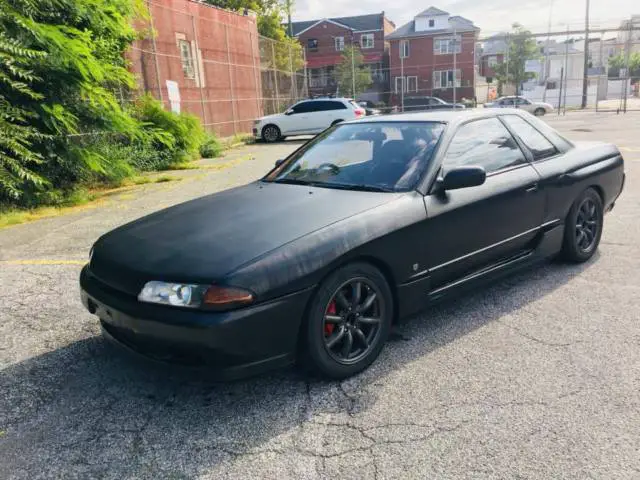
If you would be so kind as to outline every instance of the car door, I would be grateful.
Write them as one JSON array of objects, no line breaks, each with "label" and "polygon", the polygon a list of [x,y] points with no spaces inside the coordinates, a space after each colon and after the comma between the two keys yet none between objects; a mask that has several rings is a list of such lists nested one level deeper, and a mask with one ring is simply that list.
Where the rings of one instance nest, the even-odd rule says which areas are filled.
[{"label": "car door", "polygon": [[284,135],[307,133],[309,129],[309,121],[312,105],[313,102],[308,101],[304,101],[296,104],[284,114],[279,123],[283,136]]},{"label": "car door", "polygon": [[518,97],[517,97],[515,102],[516,108],[518,108],[526,111],[532,113],[533,111],[533,106],[530,101],[524,98]]},{"label": "car door", "polygon": [[541,227],[544,217],[545,199],[538,187],[539,175],[529,162],[513,137],[497,117],[474,120],[458,127],[440,158],[442,163],[442,174],[457,166],[482,166],[488,174],[485,183],[479,186],[425,195],[425,204],[428,216],[425,240],[432,286],[436,288],[527,250]]}]

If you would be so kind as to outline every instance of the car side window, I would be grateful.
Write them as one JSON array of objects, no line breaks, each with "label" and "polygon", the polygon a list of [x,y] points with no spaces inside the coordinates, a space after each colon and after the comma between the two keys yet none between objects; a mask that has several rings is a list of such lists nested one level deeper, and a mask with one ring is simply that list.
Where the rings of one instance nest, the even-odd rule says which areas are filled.
[{"label": "car side window", "polygon": [[347,107],[343,102],[335,101],[327,101],[329,102],[324,102],[328,104],[328,108],[325,109],[329,110],[340,110],[347,109]]},{"label": "car side window", "polygon": [[522,98],[521,98],[517,98],[516,100],[516,104],[519,105],[527,105],[531,103],[526,99]]},{"label": "car side window", "polygon": [[455,167],[462,166],[480,166],[484,168],[487,174],[506,168],[526,163],[524,155],[506,127],[496,118],[488,118],[470,122],[460,127],[455,134],[446,152],[443,164],[445,172]]},{"label": "car side window", "polygon": [[292,109],[295,115],[296,114],[307,113],[311,111],[310,106],[311,108],[311,102],[301,102],[293,107]]},{"label": "car side window", "polygon": [[534,160],[540,160],[554,155],[558,152],[553,144],[548,140],[536,129],[524,119],[516,115],[505,115],[501,117],[505,122],[533,154]]}]

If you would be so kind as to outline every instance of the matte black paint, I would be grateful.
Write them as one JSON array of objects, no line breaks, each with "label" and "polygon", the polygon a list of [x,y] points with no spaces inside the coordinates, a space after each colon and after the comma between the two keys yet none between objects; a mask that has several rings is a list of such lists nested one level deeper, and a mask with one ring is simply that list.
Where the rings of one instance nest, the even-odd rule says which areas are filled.
[{"label": "matte black paint", "polygon": [[[380,267],[395,293],[398,317],[413,314],[429,303],[558,253],[561,249],[565,219],[573,202],[582,191],[591,186],[601,194],[606,211],[612,207],[624,183],[623,160],[616,146],[593,142],[572,144],[519,110],[489,109],[370,117],[355,121],[361,123],[400,121],[441,121],[448,125],[418,191],[403,193],[375,193],[258,182],[178,205],[143,218],[108,233],[96,242],[91,263],[84,269],[80,280],[84,304],[100,316],[105,325],[139,332],[140,338],[149,338],[172,345],[194,346],[214,353],[218,366],[237,370],[239,365],[264,366],[269,360],[279,364],[293,361],[304,311],[316,287],[335,268],[355,260],[366,260]],[[558,155],[536,162],[519,138],[515,138],[529,163],[490,174],[483,185],[444,192],[434,189],[444,153],[457,128],[470,120],[509,114],[519,115],[532,123],[557,147]],[[145,282],[151,280],[231,285],[253,291],[257,304],[230,312],[193,311],[137,302],[136,297]]]}]

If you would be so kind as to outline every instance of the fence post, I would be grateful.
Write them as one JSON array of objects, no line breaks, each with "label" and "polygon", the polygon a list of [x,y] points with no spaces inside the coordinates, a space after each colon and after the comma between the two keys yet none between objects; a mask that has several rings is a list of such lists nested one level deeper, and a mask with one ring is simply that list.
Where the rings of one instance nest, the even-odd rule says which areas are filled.
[{"label": "fence post", "polygon": [[262,116],[261,107],[261,79],[258,73],[256,65],[256,59],[255,52],[254,48],[257,46],[257,51],[259,55],[260,49],[260,40],[258,36],[257,41],[257,45],[254,46],[253,33],[249,32],[250,43],[252,48],[252,52],[251,52],[253,68],[254,75],[255,89],[256,101],[257,109],[257,113],[256,117]]},{"label": "fence post", "polygon": [[147,0],[147,7],[149,12],[150,24],[152,32],[152,41],[154,62],[155,66],[156,78],[158,89],[159,99],[162,104],[164,109],[164,103],[162,90],[162,86],[160,82],[160,70],[157,52],[157,46],[155,36],[155,31],[153,19],[153,15],[150,3],[150,0]]},{"label": "fence post", "polygon": [[276,94],[274,113],[279,113],[280,107],[279,101],[280,101],[279,97],[280,97],[279,93],[277,75],[277,70],[275,50],[274,42],[272,39],[271,43],[272,51],[272,61],[274,77],[275,94]]},{"label": "fence post", "polygon": [[200,61],[202,57],[200,52],[198,38],[198,31],[196,26],[195,15],[191,15],[193,34],[194,34],[195,50],[195,57],[194,59],[196,67],[196,71],[198,75],[198,82],[200,93],[201,106],[202,114],[202,121],[206,131],[207,121],[205,107],[205,101],[203,89],[204,77],[204,71],[201,70],[201,63],[203,66],[203,62]]},{"label": "fence post", "polygon": [[234,134],[237,134],[236,121],[236,112],[234,96],[233,77],[231,67],[231,59],[229,45],[228,32],[228,28],[227,24],[224,24],[225,34],[225,45],[227,53],[227,61],[230,90],[232,110],[233,120],[233,130]]},{"label": "fence post", "polygon": [[297,94],[297,80],[295,77],[293,68],[293,64],[292,49],[290,43],[289,46],[289,56],[291,87],[291,95],[293,96],[293,100],[292,103],[296,103],[298,99]]}]

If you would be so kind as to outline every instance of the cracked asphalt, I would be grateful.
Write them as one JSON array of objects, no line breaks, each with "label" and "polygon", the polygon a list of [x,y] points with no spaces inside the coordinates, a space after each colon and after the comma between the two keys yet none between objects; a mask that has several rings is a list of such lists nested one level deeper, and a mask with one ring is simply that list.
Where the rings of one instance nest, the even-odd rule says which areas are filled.
[{"label": "cracked asphalt", "polygon": [[80,305],[77,280],[91,243],[103,232],[151,211],[260,177],[278,159],[299,145],[294,142],[243,147],[221,160],[201,161],[201,169],[175,173],[183,180],[115,192],[102,204],[72,214],[0,230],[0,479],[66,478],[273,479],[517,478],[640,479],[640,115],[577,113],[547,120],[572,139],[599,139],[618,143],[626,159],[627,187],[613,212],[606,216],[601,246],[595,258],[585,265],[547,264],[427,311],[397,327],[378,361],[363,374],[339,383],[304,378],[293,368],[233,383],[216,383],[205,378],[134,361],[101,340],[97,320]]}]

